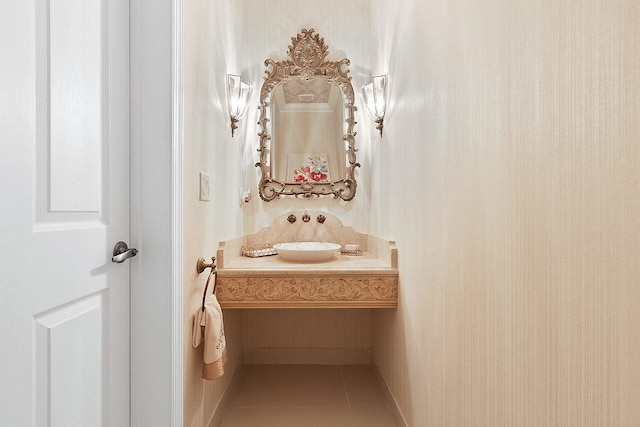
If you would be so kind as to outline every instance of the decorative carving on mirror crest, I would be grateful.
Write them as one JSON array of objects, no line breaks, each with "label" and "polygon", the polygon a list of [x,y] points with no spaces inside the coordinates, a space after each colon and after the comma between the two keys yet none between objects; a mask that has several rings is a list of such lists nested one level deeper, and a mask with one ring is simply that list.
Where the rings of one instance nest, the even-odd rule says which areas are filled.
[{"label": "decorative carving on mirror crest", "polygon": [[[348,201],[354,198],[356,191],[355,168],[361,166],[356,160],[354,121],[355,104],[354,92],[346,66],[350,65],[349,58],[338,61],[326,61],[328,47],[313,28],[308,30],[304,29],[295,37],[291,37],[292,43],[288,48],[287,54],[291,60],[277,61],[268,58],[265,62],[267,76],[262,86],[260,96],[260,117],[258,122],[260,142],[260,161],[255,165],[261,169],[261,179],[259,183],[259,194],[263,201],[270,201],[284,195],[308,198],[329,195]],[[293,78],[321,78],[336,85],[341,89],[345,108],[347,128],[343,138],[346,143],[346,167],[344,178],[334,182],[294,183],[282,182],[273,178],[269,161],[269,154],[271,139],[267,124],[267,112],[272,92],[276,86]]]}]

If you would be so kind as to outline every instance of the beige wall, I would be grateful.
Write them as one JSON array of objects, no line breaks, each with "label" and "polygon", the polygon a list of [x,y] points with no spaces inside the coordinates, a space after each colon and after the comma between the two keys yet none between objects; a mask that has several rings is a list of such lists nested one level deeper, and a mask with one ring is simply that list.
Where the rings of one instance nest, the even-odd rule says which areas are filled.
[{"label": "beige wall", "polygon": [[277,310],[266,309],[262,310],[245,310],[244,343],[245,348],[295,348],[304,349],[317,348],[340,349],[369,349],[371,345],[371,315],[369,309],[297,309]]},{"label": "beige wall", "polygon": [[[186,1],[185,26],[186,99],[185,310],[188,318],[197,306],[204,278],[192,274],[196,257],[213,255],[217,241],[256,231],[287,210],[309,208],[329,210],[359,231],[398,241],[400,270],[400,307],[396,310],[364,310],[351,322],[345,313],[264,310],[224,312],[234,360],[240,352],[239,343],[256,348],[350,348],[371,343],[373,355],[410,425],[616,425],[640,425],[640,315],[640,266],[640,108],[638,72],[640,65],[640,3],[630,0],[503,1],[493,0],[463,1],[403,0],[340,1],[217,2],[210,10],[208,1]],[[361,104],[357,122],[360,169],[358,195],[353,202],[286,200],[262,203],[257,196],[256,111],[250,108],[238,138],[229,139],[222,77],[228,72],[242,73],[259,89],[266,58],[283,59],[291,37],[301,28],[314,26],[324,38],[333,57],[349,56],[356,91],[371,74],[389,73],[391,89],[383,139],[379,139]],[[210,417],[227,380],[206,384],[199,379],[199,358],[185,340],[185,426],[202,426]],[[210,170],[217,198],[209,203],[197,202],[197,171]],[[235,193],[239,187],[253,190],[254,200],[240,210]],[[333,336],[322,320],[350,332]],[[185,337],[190,336],[190,320],[185,318]]]},{"label": "beige wall", "polygon": [[634,0],[482,1],[405,0],[400,8],[394,0],[377,0],[372,3],[373,72],[390,74],[390,102],[383,141],[372,145],[371,233],[398,241],[400,275],[400,309],[373,312],[372,351],[410,426],[452,426],[535,425],[624,426],[639,425],[640,267],[640,3]]},{"label": "beige wall", "polygon": [[[215,1],[215,9],[212,2],[205,0],[184,0],[184,9],[184,225],[184,425],[196,427],[207,426],[238,362],[242,347],[242,312],[225,311],[224,316],[229,359],[224,377],[214,381],[201,380],[202,348],[193,349],[191,345],[192,316],[200,305],[206,274],[196,275],[195,268],[196,258],[205,257],[208,261],[216,253],[218,241],[234,237],[241,233],[241,214],[239,204],[242,175],[237,167],[243,160],[238,136],[231,138],[225,95],[225,74],[240,72],[237,68],[235,31],[238,17],[234,10],[234,1]],[[199,201],[199,171],[211,176],[211,202]],[[242,135],[244,131],[242,127],[235,132]]]},{"label": "beige wall", "polygon": [[[244,142],[244,186],[253,192],[253,202],[243,207],[243,233],[250,234],[269,225],[272,219],[290,210],[310,208],[330,211],[339,216],[344,223],[353,226],[358,232],[367,232],[369,224],[370,181],[368,168],[357,169],[358,186],[356,199],[351,202],[346,202],[327,197],[310,200],[286,198],[266,203],[262,202],[257,193],[259,178],[259,169],[254,166],[259,160],[257,131],[259,94],[265,75],[264,59],[270,59],[281,61],[289,59],[286,53],[293,37],[303,28],[314,28],[328,46],[329,53],[328,60],[338,60],[348,57],[351,61],[350,74],[354,88],[358,93],[365,80],[369,78],[367,65],[370,61],[369,14],[369,0],[288,0],[266,1],[242,0],[242,37],[238,53],[243,72],[251,82],[254,89],[251,106],[246,116],[247,132]],[[356,103],[360,111],[356,120],[358,152],[358,161],[364,164],[368,163],[369,153],[368,133],[370,128],[358,96]]]},{"label": "beige wall", "polygon": [[[369,169],[365,167],[357,171],[358,186],[356,199],[351,203],[328,198],[309,200],[287,198],[266,203],[261,201],[257,193],[259,170],[253,166],[259,159],[256,149],[259,145],[257,130],[259,90],[265,75],[264,60],[268,58],[280,61],[289,59],[286,54],[292,38],[303,28],[315,28],[329,48],[329,60],[337,60],[347,57],[351,60],[352,85],[357,92],[368,77],[366,62],[369,57],[369,0],[344,1],[338,0],[297,0],[261,1],[243,0],[242,5],[242,48],[237,51],[244,73],[253,85],[252,106],[246,116],[247,130],[244,142],[245,187],[253,192],[253,201],[243,207],[243,233],[250,234],[270,224],[273,219],[285,212],[297,209],[314,209],[327,210],[340,217],[343,222],[361,232],[367,232],[369,216]],[[303,349],[370,348],[369,331],[361,325],[370,323],[370,310],[312,310],[308,311],[248,310],[245,314],[245,325],[260,325],[261,329],[245,328],[247,335],[245,342],[246,348],[298,348]],[[370,129],[374,130],[365,119],[365,113],[361,110],[356,127],[359,148],[358,161],[367,165],[369,148],[367,136]]]}]

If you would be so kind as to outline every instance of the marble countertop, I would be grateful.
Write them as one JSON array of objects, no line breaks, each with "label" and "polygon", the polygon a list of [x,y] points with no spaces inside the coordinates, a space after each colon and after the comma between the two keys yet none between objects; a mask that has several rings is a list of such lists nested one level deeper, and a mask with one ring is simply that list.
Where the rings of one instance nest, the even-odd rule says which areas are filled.
[{"label": "marble countertop", "polygon": [[[398,298],[398,265],[397,250],[394,242],[356,233],[352,229],[342,226],[339,219],[327,213],[326,229],[316,223],[291,225],[284,216],[279,218],[274,229],[264,229],[253,235],[241,237],[220,243],[217,254],[218,278],[216,293],[222,308],[396,308]],[[319,230],[323,230],[325,240],[312,240],[333,242],[343,245],[349,243],[359,244],[365,252],[360,256],[353,256],[336,253],[333,258],[325,262],[307,263],[286,261],[278,255],[253,258],[240,255],[242,246],[260,245],[264,242],[299,241],[301,230],[314,232],[316,237],[320,235]]]},{"label": "marble countertop", "polygon": [[319,274],[334,274],[338,272],[342,274],[360,274],[368,272],[384,273],[385,272],[397,274],[397,269],[391,267],[390,262],[373,256],[373,255],[366,253],[360,256],[350,256],[337,253],[331,260],[323,262],[311,263],[290,262],[282,259],[279,255],[254,258],[241,256],[225,256],[225,261],[224,268],[218,270],[219,274],[224,275],[233,274],[239,272],[257,274],[291,272],[299,272]]}]

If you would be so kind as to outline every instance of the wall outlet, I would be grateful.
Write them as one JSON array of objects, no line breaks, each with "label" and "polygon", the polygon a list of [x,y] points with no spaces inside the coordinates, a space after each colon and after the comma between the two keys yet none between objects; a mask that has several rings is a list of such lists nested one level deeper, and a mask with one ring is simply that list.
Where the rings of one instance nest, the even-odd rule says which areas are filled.
[{"label": "wall outlet", "polygon": [[242,205],[243,204],[250,203],[252,196],[251,191],[249,190],[245,191],[244,190],[241,194],[241,207]]},{"label": "wall outlet", "polygon": [[210,199],[210,176],[201,172],[199,175],[200,177],[199,196],[199,200],[202,201],[209,201]]}]

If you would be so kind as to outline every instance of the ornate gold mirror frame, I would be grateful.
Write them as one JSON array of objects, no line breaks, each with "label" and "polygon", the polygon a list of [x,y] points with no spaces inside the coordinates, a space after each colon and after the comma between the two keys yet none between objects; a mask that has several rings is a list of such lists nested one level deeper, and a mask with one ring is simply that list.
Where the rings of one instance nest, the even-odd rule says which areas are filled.
[{"label": "ornate gold mirror frame", "polygon": [[[355,197],[357,184],[354,176],[355,168],[360,166],[356,159],[354,123],[354,113],[357,109],[354,104],[354,91],[348,74],[350,70],[341,67],[350,65],[349,58],[338,61],[325,61],[328,51],[328,47],[314,29],[303,29],[296,37],[292,37],[292,42],[287,53],[291,60],[278,62],[268,59],[264,62],[266,67],[272,66],[271,70],[265,70],[266,77],[261,89],[260,101],[259,135],[260,139],[260,161],[255,165],[261,169],[261,179],[259,183],[259,193],[262,200],[267,201],[286,195],[307,198],[329,195],[348,201]],[[343,138],[346,143],[344,178],[331,182],[308,182],[296,183],[282,182],[273,178],[269,157],[271,138],[267,124],[269,120],[267,114],[273,89],[293,78],[320,78],[338,86],[341,90],[346,114],[345,120],[347,128]]]}]

